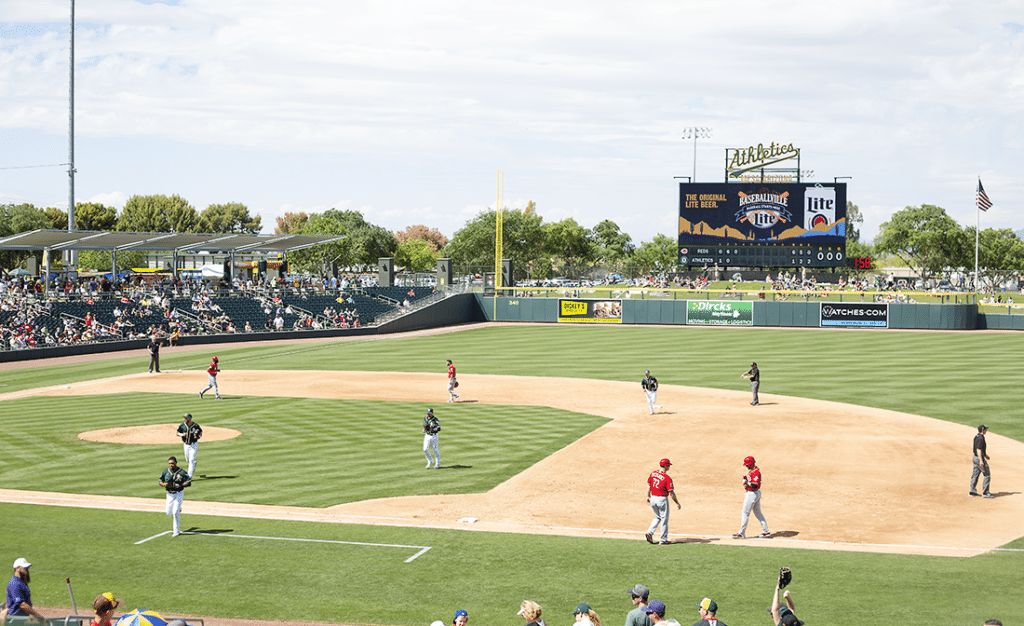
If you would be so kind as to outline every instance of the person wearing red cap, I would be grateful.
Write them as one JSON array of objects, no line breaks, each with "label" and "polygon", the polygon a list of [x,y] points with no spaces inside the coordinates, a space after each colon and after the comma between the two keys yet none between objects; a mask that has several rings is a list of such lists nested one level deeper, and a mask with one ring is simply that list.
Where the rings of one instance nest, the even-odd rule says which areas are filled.
[{"label": "person wearing red cap", "polygon": [[669,511],[668,500],[669,496],[676,504],[678,509],[682,508],[675,494],[673,482],[667,472],[672,464],[669,459],[665,458],[659,462],[659,467],[649,475],[648,484],[647,501],[653,511],[655,516],[645,536],[648,543],[654,543],[653,535],[660,525],[661,529],[660,545],[669,545],[668,536]]},{"label": "person wearing red cap", "polygon": [[745,491],[745,495],[740,529],[738,533],[734,534],[732,538],[745,538],[745,532],[751,510],[761,523],[763,532],[759,537],[767,538],[771,536],[766,520],[761,511],[760,503],[761,499],[761,473],[752,456],[748,456],[743,459],[743,464],[748,470],[748,474],[743,477],[743,483]]},{"label": "person wearing red cap", "polygon": [[215,392],[215,398],[218,400],[222,398],[219,395],[219,390],[217,384],[217,376],[219,372],[219,362],[218,357],[214,356],[210,365],[207,370],[208,374],[208,386],[198,394],[201,399],[206,392],[212,388]]}]

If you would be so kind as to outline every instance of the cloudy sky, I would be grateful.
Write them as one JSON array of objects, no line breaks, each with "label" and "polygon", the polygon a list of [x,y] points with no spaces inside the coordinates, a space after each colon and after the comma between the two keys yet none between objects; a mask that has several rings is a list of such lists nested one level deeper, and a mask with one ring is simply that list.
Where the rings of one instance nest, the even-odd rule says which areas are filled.
[{"label": "cloudy sky", "polygon": [[[520,208],[532,199],[547,222],[571,217],[587,228],[611,218],[638,243],[660,233],[676,235],[677,177],[694,172],[694,142],[682,139],[687,127],[711,127],[711,138],[697,140],[696,179],[723,181],[725,149],[774,142],[793,143],[816,182],[849,175],[849,198],[863,210],[867,240],[896,209],[925,203],[940,205],[963,226],[975,223],[974,193],[979,175],[996,207],[981,216],[981,227],[1024,227],[1024,4],[1017,0],[975,2],[938,0],[579,1],[537,2],[288,0],[76,0],[76,199],[120,206],[133,194],[181,194],[200,211],[210,204],[238,201],[262,216],[266,233],[284,211],[360,210],[369,221],[393,230],[421,223],[450,235],[496,200],[496,170],[503,170],[505,205]],[[67,207],[68,115],[68,0],[0,0],[0,202]]]}]

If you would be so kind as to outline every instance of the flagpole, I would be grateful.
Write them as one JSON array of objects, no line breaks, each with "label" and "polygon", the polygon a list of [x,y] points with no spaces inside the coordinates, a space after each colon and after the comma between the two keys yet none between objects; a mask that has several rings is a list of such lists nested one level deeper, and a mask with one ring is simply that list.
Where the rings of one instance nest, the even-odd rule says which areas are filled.
[{"label": "flagpole", "polygon": [[[980,222],[980,211],[981,213],[980,205],[976,199],[976,242],[975,261],[974,290],[976,298],[974,299],[977,300],[978,287],[980,283],[979,276],[979,244]],[[980,176],[979,178],[979,185],[980,183]]]}]

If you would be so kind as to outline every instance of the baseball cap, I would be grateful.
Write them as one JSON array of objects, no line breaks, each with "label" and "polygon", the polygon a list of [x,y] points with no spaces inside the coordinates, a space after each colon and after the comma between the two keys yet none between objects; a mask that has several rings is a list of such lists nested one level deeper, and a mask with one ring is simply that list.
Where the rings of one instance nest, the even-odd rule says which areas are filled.
[{"label": "baseball cap", "polygon": [[745,466],[749,466],[755,464],[755,460],[753,456],[749,456],[745,457],[742,464]]},{"label": "baseball cap", "polygon": [[645,586],[641,584],[637,584],[631,589],[627,591],[637,597],[647,598],[649,595],[649,589]]},{"label": "baseball cap", "polygon": [[26,569],[30,568],[31,564],[26,559],[22,558],[18,558],[13,564],[14,569],[20,568],[24,568]]},{"label": "baseball cap", "polygon": [[588,613],[592,610],[589,604],[585,603],[580,603],[573,612],[573,615],[583,613]]},{"label": "baseball cap", "polygon": [[647,607],[642,607],[642,611],[645,613],[655,613],[659,615],[664,615],[666,609],[665,605],[662,601],[658,600],[652,600]]},{"label": "baseball cap", "polygon": [[216,362],[217,360],[218,362],[218,357],[214,356],[213,355],[212,360]]},{"label": "baseball cap", "polygon": [[804,622],[800,620],[791,612],[790,612],[780,618],[780,626],[803,626]]},{"label": "baseball cap", "polygon": [[445,626],[444,622],[443,622],[440,620],[434,620],[436,621],[432,622],[430,626]]},{"label": "baseball cap", "polygon": [[645,370],[645,375],[649,375],[650,374],[650,370]]},{"label": "baseball cap", "polygon": [[432,408],[428,408],[427,410],[427,414],[433,414],[433,410]]},{"label": "baseball cap", "polygon": [[751,365],[752,367],[756,367],[757,366],[756,362],[752,362]]},{"label": "baseball cap", "polygon": [[672,465],[671,461],[667,458],[664,458],[660,461],[659,465],[662,467],[666,467]]},{"label": "baseball cap", "polygon": [[184,414],[183,418],[191,420],[193,417],[191,413],[188,413]]},{"label": "baseball cap", "polygon": [[453,620],[454,619],[456,619],[460,617],[460,616],[464,616],[468,617],[468,613],[465,609],[460,609],[455,612]]},{"label": "baseball cap", "polygon": [[118,608],[124,604],[124,600],[114,598],[112,592],[106,592],[96,597],[92,605],[94,610],[99,613],[103,613]]},{"label": "baseball cap", "polygon": [[718,608],[717,603],[709,598],[705,597],[701,602],[695,605],[696,606],[704,610],[714,613],[716,613]]},{"label": "baseball cap", "polygon": [[987,431],[988,429],[989,428],[985,425],[979,425],[978,428],[979,432],[983,431],[983,430]]}]

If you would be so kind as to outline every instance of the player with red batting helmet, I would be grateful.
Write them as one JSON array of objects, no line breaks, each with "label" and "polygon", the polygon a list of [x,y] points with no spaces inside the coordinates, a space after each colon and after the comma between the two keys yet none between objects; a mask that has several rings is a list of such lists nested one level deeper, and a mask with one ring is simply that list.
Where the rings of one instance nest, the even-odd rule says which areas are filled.
[{"label": "player with red batting helmet", "polygon": [[734,534],[732,538],[745,538],[745,532],[751,510],[761,523],[763,532],[759,537],[766,538],[771,537],[766,520],[761,511],[761,484],[762,478],[760,470],[756,465],[754,457],[748,456],[743,459],[743,464],[749,472],[742,478],[745,491],[745,495],[740,529],[738,533]]}]

